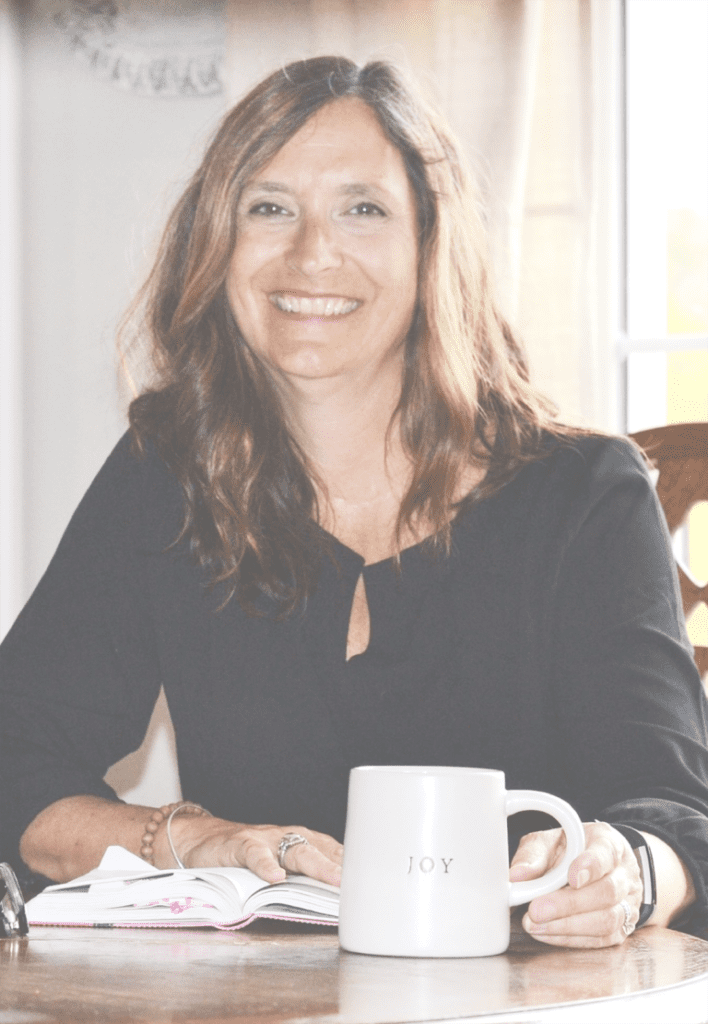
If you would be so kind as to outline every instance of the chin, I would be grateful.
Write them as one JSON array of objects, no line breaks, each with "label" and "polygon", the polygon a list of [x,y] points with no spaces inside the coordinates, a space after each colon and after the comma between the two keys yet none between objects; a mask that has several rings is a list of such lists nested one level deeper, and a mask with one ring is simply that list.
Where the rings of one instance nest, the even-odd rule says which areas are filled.
[{"label": "chin", "polygon": [[319,359],[312,359],[310,360],[299,360],[295,363],[282,368],[282,372],[287,376],[305,380],[309,379],[313,380],[333,378],[342,374],[345,371]]},{"label": "chin", "polygon": [[273,353],[268,362],[273,369],[286,377],[310,378],[315,379],[336,375],[341,368],[339,362],[332,359],[332,352],[325,353],[309,346],[287,353]]}]

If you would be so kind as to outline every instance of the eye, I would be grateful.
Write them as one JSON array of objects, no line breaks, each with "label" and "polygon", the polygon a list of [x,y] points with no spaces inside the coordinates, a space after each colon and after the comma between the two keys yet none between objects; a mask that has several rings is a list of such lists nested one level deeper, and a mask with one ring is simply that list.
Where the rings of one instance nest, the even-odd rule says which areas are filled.
[{"label": "eye", "polygon": [[249,215],[268,217],[288,216],[290,212],[276,203],[268,201],[261,201],[251,206],[248,211]]},{"label": "eye", "polygon": [[384,211],[377,205],[369,201],[362,201],[350,210],[349,213],[359,216],[376,216],[385,217],[386,215]]}]

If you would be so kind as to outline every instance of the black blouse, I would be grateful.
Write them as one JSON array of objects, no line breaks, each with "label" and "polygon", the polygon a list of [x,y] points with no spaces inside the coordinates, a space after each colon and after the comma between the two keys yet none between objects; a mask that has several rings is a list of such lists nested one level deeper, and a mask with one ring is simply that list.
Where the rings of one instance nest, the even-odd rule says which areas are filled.
[{"label": "black blouse", "polygon": [[[136,459],[125,436],[113,452],[78,508],[46,573],[3,645],[1,662],[0,781],[1,858],[18,864],[17,844],[23,831],[40,810],[62,797],[84,793],[116,798],[102,778],[112,764],[140,745],[161,684],[165,690],[175,729],[183,795],[232,820],[305,826],[343,838],[349,768],[375,763],[468,765],[504,769],[508,788],[545,789],[573,803],[582,819],[623,822],[657,835],[674,847],[694,877],[699,902],[681,926],[708,937],[708,718],[706,700],[686,635],[668,532],[639,454],[623,440],[593,437],[551,447],[545,460],[527,466],[496,495],[469,507],[454,523],[452,555],[433,558],[421,544],[403,551],[398,574],[391,560],[365,566],[361,557],[331,537],[334,561],[323,557],[319,584],[303,612],[281,622],[264,599],[263,617],[248,616],[234,599],[225,606],[183,544],[170,547],[182,523],[183,498],[173,475],[155,452]],[[372,625],[368,649],[346,662],[346,640],[354,587],[363,571]],[[539,822],[528,816],[512,822],[512,842]]]}]

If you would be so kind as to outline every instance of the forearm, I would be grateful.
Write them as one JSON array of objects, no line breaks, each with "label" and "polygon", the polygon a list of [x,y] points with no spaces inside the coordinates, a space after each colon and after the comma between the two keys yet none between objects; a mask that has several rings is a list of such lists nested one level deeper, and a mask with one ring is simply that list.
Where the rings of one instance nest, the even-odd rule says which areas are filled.
[{"label": "forearm", "polygon": [[[57,881],[67,881],[97,867],[108,845],[121,845],[139,856],[146,826],[153,812],[152,808],[118,803],[93,796],[77,796],[59,800],[42,811],[27,828],[20,842],[20,852],[25,863],[33,870]],[[295,831],[308,841],[289,851],[287,869],[338,886],[341,875],[342,845],[332,837],[298,826],[247,825],[209,816],[180,814],[175,817],[172,832],[175,848],[188,866],[246,866],[268,882],[283,881],[286,872],[278,859],[279,844],[286,833]],[[171,850],[165,825],[161,822],[154,835],[153,848],[155,866],[159,868],[175,867],[175,859]]]},{"label": "forearm", "polygon": [[654,863],[657,893],[657,904],[648,924],[667,927],[687,909],[697,899],[692,877],[672,847],[653,834],[641,832],[651,849]]},{"label": "forearm", "polygon": [[50,805],[35,818],[24,832],[20,844],[20,855],[31,869],[56,881],[67,881],[95,868],[109,845],[121,845],[138,856],[146,826],[153,808],[115,802],[94,796],[82,795],[65,798]]}]

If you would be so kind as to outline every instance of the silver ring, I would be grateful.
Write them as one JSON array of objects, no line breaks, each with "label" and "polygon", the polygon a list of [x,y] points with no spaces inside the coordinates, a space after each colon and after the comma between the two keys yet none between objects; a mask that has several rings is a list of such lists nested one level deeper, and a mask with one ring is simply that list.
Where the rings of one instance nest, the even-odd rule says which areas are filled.
[{"label": "silver ring", "polygon": [[281,839],[278,847],[277,856],[278,862],[282,869],[287,870],[284,863],[284,858],[288,850],[292,847],[303,844],[308,845],[308,840],[303,836],[297,833],[291,832],[287,832]]},{"label": "silver ring", "polygon": [[624,914],[624,920],[622,924],[622,931],[625,936],[629,936],[634,930],[634,924],[631,923],[632,917],[632,910],[628,902],[624,899],[620,901],[619,905],[622,909]]}]

